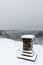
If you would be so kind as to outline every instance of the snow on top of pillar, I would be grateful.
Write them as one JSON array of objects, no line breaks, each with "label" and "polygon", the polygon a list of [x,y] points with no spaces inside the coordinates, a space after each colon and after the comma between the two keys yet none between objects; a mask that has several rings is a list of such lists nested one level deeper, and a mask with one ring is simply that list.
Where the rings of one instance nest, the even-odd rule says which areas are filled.
[{"label": "snow on top of pillar", "polygon": [[22,35],[21,38],[31,38],[31,39],[35,38],[35,35]]}]

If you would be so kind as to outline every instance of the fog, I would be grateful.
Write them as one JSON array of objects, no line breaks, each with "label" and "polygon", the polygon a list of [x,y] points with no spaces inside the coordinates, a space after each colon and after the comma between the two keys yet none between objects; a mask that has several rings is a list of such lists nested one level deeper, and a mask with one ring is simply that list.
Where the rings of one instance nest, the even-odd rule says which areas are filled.
[{"label": "fog", "polygon": [[40,30],[38,29],[43,30],[43,0],[0,0],[0,30],[16,30],[14,29],[19,30]]}]

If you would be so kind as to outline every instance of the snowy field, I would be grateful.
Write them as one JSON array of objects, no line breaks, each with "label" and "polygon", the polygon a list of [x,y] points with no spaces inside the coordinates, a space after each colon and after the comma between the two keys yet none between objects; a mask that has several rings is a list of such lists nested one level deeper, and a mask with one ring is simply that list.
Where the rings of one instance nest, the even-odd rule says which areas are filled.
[{"label": "snowy field", "polygon": [[19,41],[15,41],[10,39],[2,38],[0,38],[0,65],[27,65],[25,64],[30,65],[43,65],[43,46],[41,45],[36,45],[38,44],[35,45],[34,43],[33,48],[35,51],[36,53],[37,51],[38,56],[35,62],[27,61],[28,60],[19,59],[17,58],[18,52],[22,50],[22,47],[23,43]]}]

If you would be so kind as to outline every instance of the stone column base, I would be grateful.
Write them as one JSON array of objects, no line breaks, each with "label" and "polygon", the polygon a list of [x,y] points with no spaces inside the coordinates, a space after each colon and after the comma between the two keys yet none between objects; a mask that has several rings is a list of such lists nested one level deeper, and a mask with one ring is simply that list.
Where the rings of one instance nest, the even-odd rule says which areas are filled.
[{"label": "stone column base", "polygon": [[35,50],[29,51],[25,50],[27,51],[23,50],[22,53],[17,57],[20,59],[22,59],[34,62],[36,61],[37,55],[34,51]]}]

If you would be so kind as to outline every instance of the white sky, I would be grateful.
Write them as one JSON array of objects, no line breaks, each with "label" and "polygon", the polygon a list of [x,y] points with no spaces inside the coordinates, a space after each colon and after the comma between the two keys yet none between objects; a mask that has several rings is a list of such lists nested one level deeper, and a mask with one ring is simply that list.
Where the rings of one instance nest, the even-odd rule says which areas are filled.
[{"label": "white sky", "polygon": [[10,30],[9,29],[13,30],[11,29],[16,30],[14,29],[23,30],[25,29],[26,30],[33,29],[31,30],[43,29],[43,0],[0,0],[0,30],[6,30],[4,29],[8,30],[6,29]]}]

